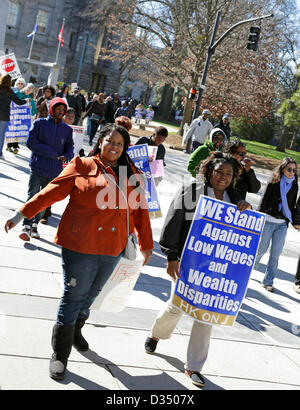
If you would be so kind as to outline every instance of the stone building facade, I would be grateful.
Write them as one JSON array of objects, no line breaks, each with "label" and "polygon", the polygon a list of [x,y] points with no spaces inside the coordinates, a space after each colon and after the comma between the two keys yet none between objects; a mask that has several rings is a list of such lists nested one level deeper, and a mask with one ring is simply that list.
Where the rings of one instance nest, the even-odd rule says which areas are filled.
[{"label": "stone building facade", "polygon": [[[59,42],[58,35],[65,17],[65,26],[63,34],[64,46],[59,49],[57,65],[59,69],[58,80],[69,84],[77,82],[84,90],[91,92],[103,92],[110,93],[119,91],[119,68],[117,62],[104,61],[94,57],[100,40],[105,42],[105,36],[93,31],[81,20],[74,16],[69,18],[73,3],[76,7],[77,0],[8,0],[8,8],[5,37],[3,49],[6,54],[14,52],[17,58],[22,75],[27,81],[34,82],[38,85],[47,84],[51,67],[56,59]],[[37,21],[38,30],[34,38],[30,59],[28,59],[32,42],[27,36],[32,32]],[[0,16],[3,11],[2,6],[0,1]]]}]

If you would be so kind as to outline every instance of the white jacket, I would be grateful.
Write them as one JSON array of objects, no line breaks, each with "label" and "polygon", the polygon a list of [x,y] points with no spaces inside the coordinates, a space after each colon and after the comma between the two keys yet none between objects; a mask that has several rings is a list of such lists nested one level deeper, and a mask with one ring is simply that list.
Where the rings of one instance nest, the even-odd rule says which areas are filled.
[{"label": "white jacket", "polygon": [[209,120],[207,118],[204,122],[202,116],[201,116],[194,120],[193,120],[188,131],[185,136],[184,139],[183,143],[185,144],[192,135],[192,141],[196,141],[202,144],[204,143],[204,142],[208,137],[210,133],[213,128],[213,126]]}]

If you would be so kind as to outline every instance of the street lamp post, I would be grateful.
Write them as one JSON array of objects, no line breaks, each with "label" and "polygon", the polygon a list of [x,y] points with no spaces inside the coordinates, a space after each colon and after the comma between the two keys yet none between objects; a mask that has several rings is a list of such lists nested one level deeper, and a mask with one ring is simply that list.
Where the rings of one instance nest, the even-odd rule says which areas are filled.
[{"label": "street lamp post", "polygon": [[224,39],[232,31],[237,27],[243,24],[249,23],[250,22],[272,17],[275,15],[273,14],[267,15],[253,18],[241,21],[232,26],[215,42],[215,38],[219,23],[221,13],[222,12],[218,11],[216,17],[214,28],[212,35],[211,42],[208,49],[207,56],[202,76],[201,84],[198,92],[198,96],[193,114],[192,120],[196,119],[199,114],[199,109],[202,97],[205,87],[206,78],[211,57],[214,53],[216,48]]},{"label": "street lamp post", "polygon": [[80,61],[79,65],[76,79],[76,83],[79,84],[80,76],[83,62],[86,50],[89,35],[89,31],[86,31],[83,45],[81,54]]}]

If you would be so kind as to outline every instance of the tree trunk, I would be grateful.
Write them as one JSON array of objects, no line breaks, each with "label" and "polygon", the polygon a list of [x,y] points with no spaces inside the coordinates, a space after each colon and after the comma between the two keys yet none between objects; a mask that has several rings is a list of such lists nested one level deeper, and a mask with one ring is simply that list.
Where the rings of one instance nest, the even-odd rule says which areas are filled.
[{"label": "tree trunk", "polygon": [[162,95],[162,99],[159,105],[157,113],[157,116],[163,119],[167,120],[171,120],[172,118],[171,112],[172,108],[172,104],[174,89],[171,85],[172,84],[165,84]]},{"label": "tree trunk", "polygon": [[293,150],[296,143],[296,140],[297,132],[298,131],[294,130],[292,135],[292,139],[290,144],[290,148],[288,149]]},{"label": "tree trunk", "polygon": [[283,125],[281,129],[281,137],[279,141],[279,143],[276,149],[276,151],[282,152],[284,153],[287,146],[288,140],[288,134],[287,127]]},{"label": "tree trunk", "polygon": [[187,98],[183,114],[183,118],[180,125],[179,132],[178,130],[179,135],[183,136],[184,126],[186,123],[190,124],[191,122],[193,110],[193,100],[191,100]]}]

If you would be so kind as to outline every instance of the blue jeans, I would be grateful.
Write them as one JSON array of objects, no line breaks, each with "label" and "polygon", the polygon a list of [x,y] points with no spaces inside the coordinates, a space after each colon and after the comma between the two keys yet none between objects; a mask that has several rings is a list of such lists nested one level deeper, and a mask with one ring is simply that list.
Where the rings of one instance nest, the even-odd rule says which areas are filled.
[{"label": "blue jeans", "polygon": [[286,223],[279,224],[266,221],[262,234],[257,254],[255,264],[256,268],[262,257],[267,251],[271,242],[271,246],[269,258],[263,282],[264,285],[271,286],[273,285],[273,282],[277,272],[278,263],[280,255],[283,249],[287,232],[287,227]]},{"label": "blue jeans", "polygon": [[[52,179],[47,178],[36,174],[37,173],[31,172],[28,185],[28,194],[27,201],[32,198],[35,194],[41,191],[44,187],[48,185],[48,184]],[[31,220],[24,218],[23,222],[23,226],[26,225],[31,226],[33,222],[34,223],[38,223],[39,221],[42,217],[44,213],[44,211],[43,211],[38,214],[34,216]]]},{"label": "blue jeans", "polygon": [[4,155],[3,154],[3,149],[5,138],[5,133],[8,123],[8,121],[0,121],[0,156]]},{"label": "blue jeans", "polygon": [[70,325],[74,325],[78,317],[85,320],[89,317],[90,310],[89,309],[113,271],[121,257],[122,253],[118,256],[100,255],[93,255],[71,251],[62,247],[62,263],[64,279],[64,292],[60,302],[57,317],[57,324]]}]

